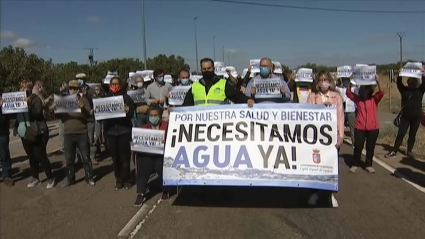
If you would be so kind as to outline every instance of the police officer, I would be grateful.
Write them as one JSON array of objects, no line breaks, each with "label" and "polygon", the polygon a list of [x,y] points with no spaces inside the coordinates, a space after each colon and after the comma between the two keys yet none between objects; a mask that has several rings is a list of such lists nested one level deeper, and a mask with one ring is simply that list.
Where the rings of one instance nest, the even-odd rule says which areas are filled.
[{"label": "police officer", "polygon": [[226,104],[227,100],[229,100],[237,104],[242,104],[247,103],[249,107],[253,107],[254,101],[239,91],[225,79],[217,76],[214,72],[214,61],[209,58],[205,58],[200,61],[203,79],[202,77],[199,81],[193,83],[191,89],[187,93],[182,106],[206,106]]}]

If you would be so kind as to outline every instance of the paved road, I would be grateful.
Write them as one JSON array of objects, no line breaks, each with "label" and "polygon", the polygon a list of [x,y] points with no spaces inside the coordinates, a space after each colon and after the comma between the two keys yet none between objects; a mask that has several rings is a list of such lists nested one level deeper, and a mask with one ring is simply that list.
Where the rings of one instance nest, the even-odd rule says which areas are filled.
[{"label": "paved road", "polygon": [[212,198],[204,200],[200,199],[198,193],[200,188],[184,188],[178,198],[169,202],[161,202],[154,212],[148,219],[136,236],[137,239],[171,238],[175,239],[198,238],[232,238],[236,239],[251,238],[327,238],[386,238],[422,238],[425,234],[425,207],[424,203],[425,195],[399,179],[392,176],[383,168],[376,166],[377,173],[373,176],[361,170],[356,174],[349,174],[345,161],[350,161],[351,149],[348,145],[344,145],[341,151],[340,168],[340,191],[337,195],[340,205],[338,209],[327,208],[328,201],[321,202],[320,208],[309,208],[306,203],[307,197],[305,190],[297,190],[262,188],[227,188],[228,194],[226,198],[221,200]]}]

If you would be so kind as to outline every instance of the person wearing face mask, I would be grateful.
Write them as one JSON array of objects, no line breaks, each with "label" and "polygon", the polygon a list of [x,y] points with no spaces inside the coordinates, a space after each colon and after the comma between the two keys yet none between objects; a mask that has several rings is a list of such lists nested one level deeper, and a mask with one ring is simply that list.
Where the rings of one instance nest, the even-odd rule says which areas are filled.
[{"label": "person wearing face mask", "polygon": [[130,172],[131,146],[130,144],[132,140],[131,133],[132,135],[132,124],[131,120],[134,112],[134,101],[127,94],[125,88],[125,83],[118,77],[113,77],[110,82],[108,97],[117,96],[122,96],[124,101],[124,109],[126,113],[126,117],[108,119],[104,120],[104,130],[107,140],[109,151],[113,162],[115,178],[116,178],[115,191],[123,188],[127,190],[132,187],[132,180]]},{"label": "person wearing face mask", "polygon": [[46,148],[49,137],[49,131],[44,116],[44,106],[43,101],[35,92],[40,92],[43,86],[42,81],[35,81],[37,89],[34,89],[34,85],[30,80],[25,80],[20,83],[20,91],[25,91],[27,96],[28,112],[24,113],[18,113],[16,116],[14,135],[18,134],[20,138],[25,151],[28,156],[32,176],[32,180],[28,183],[27,187],[32,188],[37,186],[42,183],[39,179],[39,173],[40,165],[44,170],[48,182],[46,188],[51,190],[55,185],[55,180],[54,175],[52,172],[51,164],[47,156]]},{"label": "person wearing face mask", "polygon": [[157,104],[161,106],[164,106],[166,96],[171,89],[172,85],[164,81],[164,71],[161,69],[156,69],[153,73],[154,78],[155,82],[154,82],[148,86],[145,92],[145,94],[146,100],[148,105],[155,104]]},{"label": "person wearing face mask", "polygon": [[[66,113],[58,114],[58,116],[64,124],[64,138],[65,158],[67,170],[67,178],[61,187],[67,187],[75,184],[75,157],[78,149],[80,153],[85,173],[85,179],[87,184],[94,186],[93,173],[92,164],[90,160],[90,148],[88,130],[87,121],[91,116],[91,108],[88,99],[84,96],[80,96],[78,92],[79,90],[79,84],[77,80],[71,80],[69,83],[69,91],[70,95],[75,95],[78,100],[78,104],[80,108],[81,112],[75,113]],[[55,107],[53,104],[53,110]]]},{"label": "person wearing face mask", "polygon": [[182,69],[179,73],[178,82],[179,82],[178,86],[185,86],[192,85],[193,82],[189,79],[190,77],[190,72],[188,70],[184,69]]},{"label": "person wearing face mask", "polygon": [[[139,103],[135,103],[135,115],[133,125],[135,127],[139,127],[147,123],[148,122],[148,118],[147,113],[149,107],[146,102],[146,101],[144,97],[144,101]],[[144,86],[145,84],[143,79],[140,75],[135,78],[135,86],[132,90],[140,90],[144,96],[145,98],[145,90]]]},{"label": "person wearing face mask", "polygon": [[[144,153],[137,153],[136,158],[137,175],[136,177],[137,191],[137,195],[135,203],[134,202],[135,206],[141,206],[145,202],[146,198],[147,187],[150,176],[153,172],[157,172],[158,176],[157,180],[162,191],[162,200],[166,200],[169,199],[169,193],[168,188],[162,186],[163,164],[164,157],[163,155]],[[149,110],[149,122],[140,128],[147,129],[151,129],[165,131],[164,143],[166,138],[168,126],[168,122],[161,121],[162,115],[162,108],[157,105],[152,105]]]},{"label": "person wearing face mask", "polygon": [[191,89],[187,93],[184,100],[182,106],[204,106],[225,104],[227,100],[229,100],[237,104],[243,104],[247,103],[249,107],[252,107],[255,101],[246,96],[241,92],[239,91],[225,79],[218,77],[214,72],[214,61],[209,58],[205,58],[200,61],[202,72],[203,77],[198,81],[193,83]]},{"label": "person wearing face mask", "polygon": [[370,173],[376,173],[372,166],[375,147],[379,134],[379,122],[377,114],[378,106],[384,95],[384,93],[381,89],[378,81],[376,79],[378,90],[377,94],[373,94],[375,86],[367,85],[360,86],[359,91],[359,95],[355,95],[351,90],[351,83],[346,92],[346,96],[356,104],[357,112],[355,123],[355,128],[354,135],[355,139],[353,156],[354,162],[350,169],[350,172],[354,173],[359,169],[361,161],[361,157],[364,146],[366,143],[366,152],[365,169]]},{"label": "person wearing face mask", "polygon": [[[423,72],[422,79],[413,78],[413,77],[408,78],[406,87],[402,82],[402,77],[400,76],[397,77],[397,87],[401,95],[401,102],[402,108],[400,112],[401,116],[396,139],[394,145],[392,149],[389,153],[384,156],[387,158],[392,158],[396,157],[398,151],[408,130],[409,130],[409,134],[407,144],[406,156],[414,158],[414,155],[412,151],[416,140],[416,135],[420,125],[422,114],[422,101],[425,90],[425,77]],[[425,69],[425,66],[422,68]],[[419,85],[420,79],[421,81]]]},{"label": "person wearing face mask", "polygon": [[256,95],[256,91],[255,82],[261,82],[261,80],[274,78],[280,80],[280,87],[281,97],[277,98],[272,98],[262,99],[256,98],[254,102],[259,103],[270,101],[276,103],[280,103],[289,102],[291,97],[290,91],[287,84],[284,79],[273,73],[274,66],[270,58],[262,58],[260,62],[260,74],[256,76],[250,81],[246,87],[245,95],[254,99]]},{"label": "person wearing face mask", "polygon": [[[307,98],[307,104],[323,104],[327,106],[334,105],[337,109],[337,135],[338,137],[336,147],[339,149],[343,143],[344,135],[344,114],[342,98],[336,88],[334,81],[331,76],[329,72],[321,72],[317,74],[317,81],[312,91]],[[311,205],[316,205],[320,195],[318,194],[322,192],[318,190],[312,190],[314,191],[310,198],[308,202]],[[330,192],[330,202],[333,207],[338,207],[338,202],[335,197],[334,193]],[[329,191],[323,191],[322,190],[323,194],[329,195]],[[339,160],[336,157],[335,160]]]}]

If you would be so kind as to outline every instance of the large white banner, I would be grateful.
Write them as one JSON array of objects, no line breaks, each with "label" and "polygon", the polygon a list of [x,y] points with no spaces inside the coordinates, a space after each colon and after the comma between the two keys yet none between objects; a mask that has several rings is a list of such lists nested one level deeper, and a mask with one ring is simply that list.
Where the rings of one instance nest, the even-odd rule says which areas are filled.
[{"label": "large white banner", "polygon": [[28,112],[28,106],[26,101],[25,100],[26,96],[26,92],[22,91],[17,91],[19,92],[12,92],[4,93],[2,94],[2,98],[3,104],[1,105],[2,113],[3,114],[11,114]]},{"label": "large white banner", "polygon": [[163,175],[164,185],[213,185],[298,187],[328,190],[338,190],[338,156],[336,147],[337,139],[337,119],[336,108],[310,104],[289,104],[262,104],[249,108],[245,105],[226,105],[203,107],[178,107],[171,113],[164,154],[164,168]]},{"label": "large white banner", "polygon": [[93,99],[93,106],[94,110],[95,120],[102,120],[114,118],[118,118],[125,117],[126,115],[124,108],[124,103],[123,96],[121,95],[119,96],[115,96],[103,98],[99,98]]},{"label": "large white banner", "polygon": [[73,95],[68,95],[64,96],[54,95],[54,100],[55,108],[54,113],[58,114],[63,113],[80,113],[81,109],[78,104],[77,94],[71,94]]},{"label": "large white banner", "polygon": [[281,85],[281,79],[279,78],[269,78],[265,79],[254,79],[254,87],[256,87],[256,91],[255,98],[259,99],[270,98],[281,98],[282,96],[280,89]]},{"label": "large white banner", "polygon": [[138,128],[132,128],[132,139],[131,150],[137,152],[157,154],[164,154],[164,143],[165,131],[161,130],[148,129]]}]

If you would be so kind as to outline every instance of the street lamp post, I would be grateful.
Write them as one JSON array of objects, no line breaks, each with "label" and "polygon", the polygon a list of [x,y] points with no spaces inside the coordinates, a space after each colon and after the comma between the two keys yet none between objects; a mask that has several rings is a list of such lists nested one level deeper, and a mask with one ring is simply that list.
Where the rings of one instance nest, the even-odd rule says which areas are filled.
[{"label": "street lamp post", "polygon": [[145,0],[142,0],[142,26],[143,42],[144,64],[144,70],[147,70],[147,55],[146,50],[147,52],[146,43],[146,34],[145,27],[146,29],[145,14]]},{"label": "street lamp post", "polygon": [[[397,36],[399,37],[400,51],[400,70],[402,69],[403,65],[403,37],[407,35],[403,32],[397,32]],[[390,108],[391,106],[391,89],[389,90],[390,94]],[[400,108],[402,105],[400,100],[400,102]],[[399,73],[400,75],[400,72]]]},{"label": "street lamp post", "polygon": [[197,37],[197,32],[196,21],[198,18],[199,17],[194,17],[195,34],[195,44],[196,64],[197,73],[199,73],[198,55]]},{"label": "street lamp post", "polygon": [[222,60],[224,64],[225,53],[224,52],[224,44],[222,47]]},{"label": "street lamp post", "polygon": [[215,40],[216,36],[213,36],[213,45],[214,57],[214,61],[216,61],[216,57],[215,52],[216,54],[215,49]]}]

